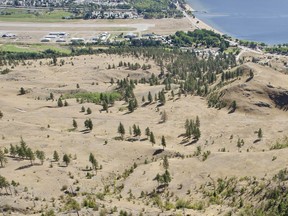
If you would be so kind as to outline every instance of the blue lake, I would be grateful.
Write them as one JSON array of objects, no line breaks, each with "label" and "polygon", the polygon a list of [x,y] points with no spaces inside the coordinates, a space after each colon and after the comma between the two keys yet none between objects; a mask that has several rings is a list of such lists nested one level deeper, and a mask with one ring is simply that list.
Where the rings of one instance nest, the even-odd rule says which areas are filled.
[{"label": "blue lake", "polygon": [[187,0],[192,7],[199,12],[195,12],[196,16],[203,21],[220,31],[236,38],[247,40],[262,42],[269,44],[273,44],[288,43],[288,0],[211,0]]}]

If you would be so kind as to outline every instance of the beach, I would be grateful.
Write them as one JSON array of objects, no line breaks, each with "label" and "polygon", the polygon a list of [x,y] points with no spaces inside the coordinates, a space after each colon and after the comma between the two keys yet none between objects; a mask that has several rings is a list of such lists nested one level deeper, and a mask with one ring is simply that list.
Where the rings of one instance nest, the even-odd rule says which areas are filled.
[{"label": "beach", "polygon": [[189,21],[196,29],[204,29],[213,31],[219,34],[223,35],[223,33],[216,29],[204,22],[200,19],[195,16],[196,15],[191,16],[187,13],[188,11],[195,12],[196,10],[189,4],[185,4],[185,7],[186,11],[183,10],[183,13],[184,15]]}]

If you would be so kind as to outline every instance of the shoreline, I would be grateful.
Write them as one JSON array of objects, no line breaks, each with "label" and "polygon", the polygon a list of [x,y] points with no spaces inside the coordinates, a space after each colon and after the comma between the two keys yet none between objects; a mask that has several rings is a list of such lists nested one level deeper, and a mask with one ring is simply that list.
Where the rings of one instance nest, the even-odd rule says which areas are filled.
[{"label": "shoreline", "polygon": [[188,15],[186,11],[191,11],[192,13],[196,11],[189,3],[186,3],[185,6],[185,11],[183,10],[184,15],[192,24],[196,29],[204,29],[214,31],[214,32],[219,34],[224,35],[224,33],[220,31],[208,24],[203,21],[195,16],[194,14],[192,18],[189,14]]}]

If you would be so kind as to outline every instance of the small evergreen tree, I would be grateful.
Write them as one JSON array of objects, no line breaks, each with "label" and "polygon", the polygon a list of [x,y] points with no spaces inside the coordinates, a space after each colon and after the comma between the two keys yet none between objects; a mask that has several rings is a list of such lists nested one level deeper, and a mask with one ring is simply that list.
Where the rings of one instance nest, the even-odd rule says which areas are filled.
[{"label": "small evergreen tree", "polygon": [[149,91],[148,95],[148,99],[149,103],[152,103],[153,100],[151,92]]},{"label": "small evergreen tree", "polygon": [[149,136],[150,138],[150,128],[148,126],[145,130],[145,135],[147,136],[147,140]]},{"label": "small evergreen tree", "polygon": [[164,123],[167,121],[168,117],[168,116],[165,110],[162,112],[161,118],[161,122]]},{"label": "small evergreen tree", "polygon": [[150,142],[152,143],[152,147],[156,142],[155,140],[154,133],[152,132],[150,132]]},{"label": "small evergreen tree", "polygon": [[59,155],[57,151],[54,151],[53,156],[54,161],[58,162],[59,160]]},{"label": "small evergreen tree", "polygon": [[87,115],[88,115],[92,113],[92,111],[88,106],[87,111]]},{"label": "small evergreen tree", "polygon": [[66,164],[66,168],[70,162],[70,159],[68,155],[66,154],[64,154],[63,158],[63,162]]},{"label": "small evergreen tree", "polygon": [[45,159],[45,155],[44,151],[40,151],[38,150],[34,153],[36,153],[36,157],[41,161],[41,165],[43,165]]},{"label": "small evergreen tree", "polygon": [[168,170],[169,166],[169,163],[167,155],[165,155],[163,159],[163,166],[165,170]]},{"label": "small evergreen tree", "polygon": [[104,111],[108,112],[108,105],[106,101],[103,101],[102,106]]},{"label": "small evergreen tree", "polygon": [[93,123],[91,119],[86,119],[84,123],[84,125],[87,129],[92,130],[93,128]]},{"label": "small evergreen tree", "polygon": [[26,156],[30,161],[30,162],[32,166],[35,159],[35,155],[33,151],[32,152],[31,148],[27,148],[26,155]]},{"label": "small evergreen tree", "polygon": [[166,146],[166,141],[164,136],[162,136],[161,140],[161,144],[163,148],[163,151]]},{"label": "small evergreen tree", "polygon": [[125,129],[122,123],[120,122],[119,126],[118,127],[118,133],[120,134],[122,141],[124,139],[125,131]]},{"label": "small evergreen tree", "polygon": [[73,119],[73,124],[72,122],[73,125],[74,130],[75,129],[79,126],[78,125],[75,119]]},{"label": "small evergreen tree", "polygon": [[26,91],[22,86],[19,91],[19,94],[22,95],[26,94]]},{"label": "small evergreen tree", "polygon": [[0,149],[0,167],[4,167],[4,166],[7,162],[7,158],[5,156],[4,151],[3,153],[2,149]]},{"label": "small evergreen tree", "polygon": [[59,98],[57,102],[58,107],[63,107],[63,103],[61,98]]},{"label": "small evergreen tree", "polygon": [[91,153],[90,152],[89,158],[89,162],[91,162],[92,166],[95,171],[97,171],[98,163],[93,154]]},{"label": "small evergreen tree", "polygon": [[260,127],[257,133],[258,139],[262,139],[263,135],[262,129]]}]

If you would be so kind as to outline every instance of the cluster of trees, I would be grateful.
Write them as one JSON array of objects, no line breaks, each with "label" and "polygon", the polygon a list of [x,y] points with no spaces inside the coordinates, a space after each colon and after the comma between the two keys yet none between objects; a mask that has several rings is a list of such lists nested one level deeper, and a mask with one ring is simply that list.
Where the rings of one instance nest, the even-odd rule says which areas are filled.
[{"label": "cluster of trees", "polygon": [[185,136],[189,138],[193,137],[192,136],[193,134],[194,139],[199,140],[200,136],[201,136],[200,127],[200,120],[198,116],[197,116],[195,120],[189,119],[191,120],[187,119],[186,118],[185,125]]},{"label": "cluster of trees", "polygon": [[168,170],[169,166],[169,163],[167,155],[166,154],[163,158],[163,164],[162,162],[163,167],[165,170],[165,172],[161,175],[158,173],[154,179],[155,180],[158,182],[158,186],[161,186],[159,185],[166,187],[168,186],[172,179],[170,174]]},{"label": "cluster of trees", "polygon": [[131,42],[131,46],[138,47],[158,47],[162,45],[162,42],[160,40],[144,39],[132,39]]},{"label": "cluster of trees", "polygon": [[287,55],[288,53],[288,44],[282,44],[284,45],[279,45],[270,47],[266,47],[265,50],[266,52],[278,54],[283,55]]},{"label": "cluster of trees", "polygon": [[239,77],[243,75],[243,70],[240,68],[238,68],[234,71],[230,71],[224,72],[224,70],[221,74],[221,80],[222,82],[227,81],[231,79],[233,79]]},{"label": "cluster of trees", "polygon": [[152,0],[129,0],[129,1],[137,11],[138,15],[143,15],[145,19],[150,19],[154,18],[161,19],[159,18],[178,17],[183,17],[183,13],[181,11],[177,10],[175,5],[173,1],[169,0],[160,0],[156,1]]},{"label": "cluster of trees", "polygon": [[128,67],[129,70],[136,70],[140,68],[142,68],[144,70],[151,69],[151,65],[149,64],[145,65],[147,64],[143,64],[142,66],[138,63],[133,64],[133,63],[128,62],[128,63],[121,61],[120,61],[118,65],[118,67]]},{"label": "cluster of trees", "polygon": [[[141,138],[140,137],[142,134],[140,127],[134,124],[131,130],[131,126],[129,129],[130,136],[133,132],[133,136],[137,137]],[[145,130],[145,134],[147,138],[152,143],[152,147],[155,143],[156,145],[156,142],[154,134],[150,129],[148,126]],[[124,140],[125,132],[126,132],[123,124],[120,121],[117,131],[120,135],[121,139]],[[166,146],[166,140],[164,136],[162,136],[161,139],[161,144],[163,148],[163,151]]]},{"label": "cluster of trees", "polygon": [[134,110],[138,107],[138,103],[136,98],[131,98],[133,99],[129,99],[128,106],[129,113],[130,112],[134,112]]},{"label": "cluster of trees", "polygon": [[194,31],[189,31],[186,33],[182,31],[179,31],[175,33],[176,34],[171,36],[172,42],[175,46],[177,46],[181,47],[186,46],[199,45],[209,47],[219,47],[221,51],[223,51],[227,48],[229,47],[229,42],[226,41],[221,35],[214,32],[210,30],[200,29],[198,29]]},{"label": "cluster of trees", "polygon": [[63,104],[63,100],[60,96],[57,101],[57,106],[59,107],[68,106],[68,103],[65,99]]},{"label": "cluster of trees", "polygon": [[[62,161],[65,163],[66,167],[70,164],[71,160],[71,158],[72,156],[65,153],[62,158]],[[58,162],[60,159],[60,157],[57,151],[54,151],[53,154],[53,158],[54,162]]]},{"label": "cluster of trees", "polygon": [[117,80],[118,90],[117,88],[118,92],[122,95],[126,102],[129,102],[130,99],[135,99],[135,95],[133,91],[134,88],[137,83],[138,82],[131,79],[125,78],[122,80]]},{"label": "cluster of trees", "polygon": [[15,147],[13,144],[10,144],[10,147],[9,152],[12,157],[17,157],[20,159],[25,159],[30,160],[32,166],[36,158],[40,160],[41,164],[43,164],[45,159],[45,155],[44,151],[42,151],[38,150],[34,151],[29,147],[27,145],[25,141],[24,141],[22,137],[20,141],[20,146],[16,145]]},{"label": "cluster of trees", "polygon": [[168,170],[167,170],[163,173],[165,174],[160,175],[159,172],[154,179],[155,180],[158,182],[158,185],[162,185],[166,187],[168,186],[172,179],[170,174]]},{"label": "cluster of trees", "polygon": [[[156,103],[159,99],[159,103],[162,105],[164,105],[166,103],[166,99],[164,90],[162,90],[157,93],[159,94],[155,94],[154,96],[154,100]],[[151,93],[149,90],[147,97],[149,103],[152,103],[153,102],[153,98]],[[145,102],[146,100],[144,96],[142,98],[142,102]]]}]

